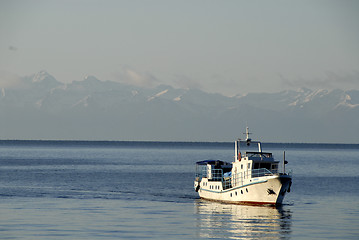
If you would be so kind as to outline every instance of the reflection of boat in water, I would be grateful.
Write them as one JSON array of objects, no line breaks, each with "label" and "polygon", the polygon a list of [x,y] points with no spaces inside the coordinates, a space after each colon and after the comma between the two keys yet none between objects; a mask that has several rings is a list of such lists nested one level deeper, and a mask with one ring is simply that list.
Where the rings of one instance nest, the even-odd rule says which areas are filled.
[{"label": "reflection of boat in water", "polygon": [[235,141],[235,153],[234,162],[230,163],[217,160],[210,160],[200,161],[196,163],[196,178],[194,182],[194,189],[198,192],[200,197],[204,199],[243,204],[265,204],[276,205],[281,204],[286,193],[290,191],[290,187],[292,183],[292,178],[290,174],[285,173],[285,165],[287,162],[283,158],[283,173],[278,171],[279,161],[275,161],[271,153],[267,152],[262,152],[261,141],[253,142],[249,137],[249,131],[247,126],[246,133],[246,139],[244,142],[248,146],[252,143],[258,143],[258,151],[247,151],[242,155],[240,149],[240,140]]},{"label": "reflection of boat in water", "polygon": [[195,207],[195,211],[197,218],[198,238],[217,239],[276,239],[289,238],[291,231],[291,212],[280,207],[246,205],[230,204],[223,204],[211,201],[197,200]]}]

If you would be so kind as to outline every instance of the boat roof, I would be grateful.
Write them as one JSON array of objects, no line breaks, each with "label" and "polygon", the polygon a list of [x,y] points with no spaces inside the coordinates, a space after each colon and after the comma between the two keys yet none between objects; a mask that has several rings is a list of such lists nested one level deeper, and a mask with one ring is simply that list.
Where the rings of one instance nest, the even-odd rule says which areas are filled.
[{"label": "boat roof", "polygon": [[272,153],[270,152],[261,152],[249,151],[244,152],[247,154],[255,154],[268,155],[272,155]]},{"label": "boat roof", "polygon": [[195,163],[198,165],[205,165],[209,164],[212,165],[216,163],[217,162],[218,162],[222,165],[225,164],[229,164],[226,162],[224,162],[220,160],[202,160],[204,161],[199,161]]}]

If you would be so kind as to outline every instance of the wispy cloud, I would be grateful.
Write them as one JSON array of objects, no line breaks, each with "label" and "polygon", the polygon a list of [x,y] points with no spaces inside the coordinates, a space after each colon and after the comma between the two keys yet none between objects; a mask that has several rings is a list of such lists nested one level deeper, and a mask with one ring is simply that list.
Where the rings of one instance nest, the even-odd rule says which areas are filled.
[{"label": "wispy cloud", "polygon": [[14,88],[23,87],[23,83],[20,77],[12,73],[5,71],[0,71],[0,88]]},{"label": "wispy cloud", "polygon": [[187,76],[181,74],[177,74],[175,75],[174,76],[174,81],[173,81],[175,86],[180,88],[187,89],[201,89],[202,87],[202,85],[197,81]]},{"label": "wispy cloud", "polygon": [[115,80],[119,82],[140,87],[153,87],[159,84],[159,80],[152,74],[148,72],[144,72],[136,70],[130,67],[125,66],[120,69],[120,70],[113,74]]}]

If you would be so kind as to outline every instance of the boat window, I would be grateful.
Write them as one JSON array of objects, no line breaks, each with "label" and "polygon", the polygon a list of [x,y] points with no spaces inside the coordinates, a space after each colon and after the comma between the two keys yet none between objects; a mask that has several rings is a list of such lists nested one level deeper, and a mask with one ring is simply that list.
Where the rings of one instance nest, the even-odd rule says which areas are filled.
[{"label": "boat window", "polygon": [[261,163],[260,166],[260,168],[265,168],[269,170],[270,172],[271,168],[271,163]]},{"label": "boat window", "polygon": [[248,163],[248,169],[250,169],[250,163]]},{"label": "boat window", "polygon": [[243,164],[241,164],[241,169],[243,169]]},{"label": "boat window", "polygon": [[278,164],[273,164],[272,167],[272,172],[276,172],[278,169]]}]

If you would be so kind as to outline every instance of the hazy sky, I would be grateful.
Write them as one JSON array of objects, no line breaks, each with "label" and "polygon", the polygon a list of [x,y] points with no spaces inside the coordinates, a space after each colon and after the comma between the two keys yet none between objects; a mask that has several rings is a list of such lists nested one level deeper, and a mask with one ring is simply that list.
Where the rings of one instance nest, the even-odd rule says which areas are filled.
[{"label": "hazy sky", "polygon": [[93,75],[102,80],[130,81],[138,85],[150,86],[156,84],[165,83],[180,87],[194,87],[213,92],[220,92],[228,95],[239,93],[265,91],[271,92],[301,87],[359,89],[359,1],[332,0],[264,1],[206,1],[130,0],[126,1],[54,0],[40,0],[8,1],[0,0],[0,75],[2,83],[10,81],[12,73],[20,76],[29,75],[44,69],[60,81],[67,82],[83,79],[85,75]]}]

